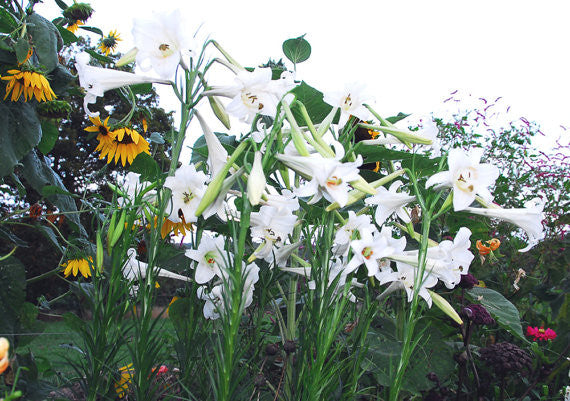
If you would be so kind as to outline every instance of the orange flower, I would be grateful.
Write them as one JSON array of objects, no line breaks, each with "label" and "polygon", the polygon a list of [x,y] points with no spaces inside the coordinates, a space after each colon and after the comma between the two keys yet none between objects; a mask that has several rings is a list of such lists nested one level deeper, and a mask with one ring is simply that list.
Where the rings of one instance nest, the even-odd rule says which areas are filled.
[{"label": "orange flower", "polygon": [[9,364],[8,352],[9,348],[9,342],[6,338],[2,337],[0,337],[0,374],[1,374],[8,368]]},{"label": "orange flower", "polygon": [[484,244],[480,241],[482,240],[477,240],[476,245],[480,255],[483,256],[487,255],[491,252],[491,248],[487,246],[483,245]]},{"label": "orange flower", "polygon": [[480,255],[483,256],[490,254],[491,251],[493,251],[497,250],[500,246],[500,242],[497,238],[493,238],[493,239],[486,241],[485,242],[486,246],[485,244],[484,246],[481,240],[476,241],[476,246],[478,250]]},{"label": "orange flower", "polygon": [[487,242],[487,243],[492,251],[493,251],[497,250],[500,246],[500,240],[496,239],[498,238],[494,238],[488,241]]},{"label": "orange flower", "polygon": [[186,223],[183,216],[181,217],[182,221],[181,222],[175,223],[168,219],[164,219],[164,221],[161,230],[161,235],[164,239],[170,232],[175,236],[180,234],[184,236],[186,235],[186,230],[191,231],[193,227],[192,228],[192,223]]}]

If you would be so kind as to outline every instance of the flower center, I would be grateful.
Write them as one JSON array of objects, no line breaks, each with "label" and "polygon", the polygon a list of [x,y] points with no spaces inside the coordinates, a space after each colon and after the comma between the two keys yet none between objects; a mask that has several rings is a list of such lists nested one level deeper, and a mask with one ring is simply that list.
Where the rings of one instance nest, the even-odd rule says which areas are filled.
[{"label": "flower center", "polygon": [[168,57],[175,53],[174,52],[171,48],[169,44],[163,43],[164,44],[160,44],[158,48],[162,54],[162,56],[166,58],[167,57]]},{"label": "flower center", "polygon": [[334,187],[339,185],[342,183],[342,179],[338,177],[335,175],[336,176],[328,177],[330,178],[326,181],[326,185],[329,187]]},{"label": "flower center", "polygon": [[365,247],[361,252],[362,255],[368,260],[372,256],[374,252],[373,251],[370,247]]},{"label": "flower center", "polygon": [[191,200],[195,198],[195,195],[191,192],[183,192],[183,202],[186,204],[188,204]]},{"label": "flower center", "polygon": [[462,190],[464,192],[470,193],[474,191],[474,182],[477,178],[477,174],[476,170],[471,167],[459,170],[456,175],[455,185],[456,185],[458,189]]},{"label": "flower center", "polygon": [[342,107],[344,110],[348,110],[352,107],[353,103],[351,98],[351,94],[349,93],[345,98]]},{"label": "flower center", "polygon": [[216,256],[214,252],[212,251],[208,252],[204,255],[204,258],[209,267],[213,267],[212,264],[213,266],[216,262],[215,257]]},{"label": "flower center", "polygon": [[260,102],[258,96],[250,92],[246,92],[241,94],[242,102],[247,106],[245,107],[256,109],[257,111],[261,111],[264,107],[264,104]]}]

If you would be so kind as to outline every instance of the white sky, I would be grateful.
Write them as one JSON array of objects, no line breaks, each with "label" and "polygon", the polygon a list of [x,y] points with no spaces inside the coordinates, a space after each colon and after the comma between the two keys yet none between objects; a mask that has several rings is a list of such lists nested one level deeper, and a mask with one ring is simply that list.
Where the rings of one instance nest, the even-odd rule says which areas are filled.
[{"label": "white sky", "polygon": [[[560,126],[570,127],[570,22],[570,1],[457,0],[431,1],[331,1],[290,0],[278,2],[256,0],[250,1],[92,0],[91,4],[96,11],[90,23],[106,32],[116,28],[121,34],[120,51],[127,52],[132,46],[131,30],[133,17],[146,17],[161,4],[164,11],[179,8],[190,20],[189,29],[194,31],[199,24],[243,65],[255,66],[272,58],[282,58],[281,45],[284,40],[304,34],[312,46],[312,58],[298,66],[297,77],[322,90],[343,89],[345,82],[364,81],[376,98],[375,109],[386,117],[400,112],[423,114],[445,110],[451,105],[442,103],[452,91],[459,90],[461,94],[492,99],[501,96],[503,106],[511,106],[510,119],[525,117],[540,124],[544,132],[552,139],[561,135],[567,143],[569,135]],[[55,18],[60,11],[50,0],[36,9],[48,18]],[[168,101],[162,107],[170,109]]]}]

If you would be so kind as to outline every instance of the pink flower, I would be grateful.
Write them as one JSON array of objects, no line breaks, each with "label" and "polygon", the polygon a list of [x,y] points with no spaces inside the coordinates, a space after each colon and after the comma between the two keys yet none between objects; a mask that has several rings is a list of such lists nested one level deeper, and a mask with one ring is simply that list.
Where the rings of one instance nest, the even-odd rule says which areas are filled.
[{"label": "pink flower", "polygon": [[532,336],[534,341],[539,340],[552,340],[556,338],[557,336],[556,332],[550,328],[544,329],[544,327],[539,327],[541,328],[535,327],[527,326],[527,334],[528,336]]}]

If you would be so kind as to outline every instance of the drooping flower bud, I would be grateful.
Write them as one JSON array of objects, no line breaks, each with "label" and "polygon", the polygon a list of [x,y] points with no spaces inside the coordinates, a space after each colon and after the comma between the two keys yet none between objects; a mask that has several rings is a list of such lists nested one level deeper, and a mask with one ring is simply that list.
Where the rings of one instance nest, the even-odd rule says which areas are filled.
[{"label": "drooping flower bud", "polygon": [[467,306],[462,309],[461,314],[469,319],[473,324],[480,325],[491,325],[495,324],[495,321],[485,307],[481,305],[477,304],[473,304]]}]

